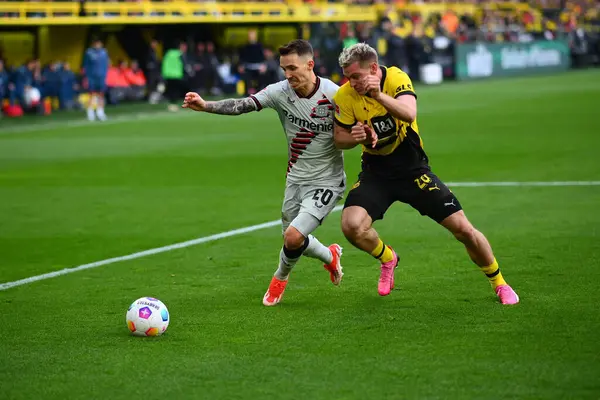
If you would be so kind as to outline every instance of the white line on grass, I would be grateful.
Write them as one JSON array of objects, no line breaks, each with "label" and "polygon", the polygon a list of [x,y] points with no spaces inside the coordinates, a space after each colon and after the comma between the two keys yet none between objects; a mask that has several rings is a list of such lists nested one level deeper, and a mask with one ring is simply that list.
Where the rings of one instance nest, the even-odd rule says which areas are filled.
[{"label": "white line on grass", "polygon": [[[72,273],[80,271],[99,267],[123,261],[131,260],[174,250],[188,247],[221,239],[244,234],[276,226],[280,224],[280,219],[263,223],[186,241],[165,246],[134,253],[128,255],[112,258],[44,274],[34,276],[15,281],[2,283],[0,285],[0,291],[6,290],[15,287]],[[532,182],[450,182],[446,184],[451,187],[521,187],[525,186],[546,187],[579,186],[600,186],[600,181],[557,181],[551,182],[536,181]],[[342,210],[342,206],[338,206],[334,208],[334,212]]]},{"label": "white line on grass", "polygon": [[533,186],[541,187],[564,186],[600,186],[600,181],[554,181],[546,182],[542,181],[518,182],[508,182],[452,182],[446,183],[447,186],[458,187],[510,187]]},{"label": "white line on grass", "polygon": [[[73,268],[68,268],[15,281],[0,284],[0,291],[35,282],[88,269],[91,269],[118,262],[130,260],[192,246],[234,236],[272,227],[282,223],[279,219],[259,224],[207,236],[165,246],[134,253],[128,255],[112,258],[78,266]],[[342,206],[338,206],[336,211],[340,210]]]}]

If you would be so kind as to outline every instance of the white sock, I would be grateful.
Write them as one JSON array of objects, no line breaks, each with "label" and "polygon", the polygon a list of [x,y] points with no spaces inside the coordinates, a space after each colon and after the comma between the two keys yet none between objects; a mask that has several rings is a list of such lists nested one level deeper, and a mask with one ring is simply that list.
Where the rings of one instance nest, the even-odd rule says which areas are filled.
[{"label": "white sock", "polygon": [[87,110],[87,117],[89,120],[93,120],[95,119],[94,110],[93,108],[89,107]]},{"label": "white sock", "polygon": [[106,117],[103,107],[98,107],[96,110],[96,115],[101,119]]},{"label": "white sock", "polygon": [[294,259],[288,258],[285,254],[282,247],[280,252],[279,265],[277,270],[274,275],[277,279],[282,280],[287,280],[291,271],[299,259],[299,257]]},{"label": "white sock", "polygon": [[309,257],[318,259],[322,261],[323,263],[328,264],[332,262],[333,258],[332,254],[328,247],[324,246],[317,238],[312,235],[308,235],[309,243],[303,254]]}]

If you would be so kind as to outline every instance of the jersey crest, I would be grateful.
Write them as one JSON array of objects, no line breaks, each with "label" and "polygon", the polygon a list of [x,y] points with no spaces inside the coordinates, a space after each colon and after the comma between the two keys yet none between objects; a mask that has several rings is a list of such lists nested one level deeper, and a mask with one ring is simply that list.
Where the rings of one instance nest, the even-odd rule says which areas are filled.
[{"label": "jersey crest", "polygon": [[317,106],[312,108],[312,111],[310,115],[313,118],[330,118],[331,114],[334,109],[333,105],[327,97],[323,95],[321,100],[317,100]]}]

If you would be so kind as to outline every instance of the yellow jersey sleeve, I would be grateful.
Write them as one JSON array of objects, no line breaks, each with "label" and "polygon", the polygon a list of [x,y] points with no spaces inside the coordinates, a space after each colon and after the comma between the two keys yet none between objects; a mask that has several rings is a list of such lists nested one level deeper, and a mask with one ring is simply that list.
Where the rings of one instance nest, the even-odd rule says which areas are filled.
[{"label": "yellow jersey sleeve", "polygon": [[344,86],[339,89],[333,99],[335,106],[335,123],[347,129],[349,129],[356,123],[356,119],[353,111],[352,104],[352,97],[348,90]]},{"label": "yellow jersey sleeve", "polygon": [[389,67],[387,70],[387,77],[385,83],[385,93],[395,98],[399,97],[399,96],[408,94],[416,97],[416,94],[410,78],[405,72],[396,67]]}]

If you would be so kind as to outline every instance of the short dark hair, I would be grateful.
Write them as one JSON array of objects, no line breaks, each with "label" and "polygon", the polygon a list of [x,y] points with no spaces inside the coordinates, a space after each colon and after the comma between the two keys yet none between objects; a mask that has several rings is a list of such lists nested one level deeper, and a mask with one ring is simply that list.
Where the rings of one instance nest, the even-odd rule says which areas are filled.
[{"label": "short dark hair", "polygon": [[314,56],[312,45],[308,41],[300,39],[296,39],[291,41],[285,45],[278,48],[280,56],[283,56],[296,53],[299,56],[310,55],[311,57]]}]

